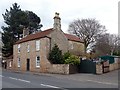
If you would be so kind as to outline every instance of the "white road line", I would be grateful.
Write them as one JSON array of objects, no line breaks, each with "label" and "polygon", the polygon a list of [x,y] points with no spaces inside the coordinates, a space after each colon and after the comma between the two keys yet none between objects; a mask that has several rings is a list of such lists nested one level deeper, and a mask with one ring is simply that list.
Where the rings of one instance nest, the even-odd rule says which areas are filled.
[{"label": "white road line", "polygon": [[89,81],[98,83],[105,84],[115,85],[119,85],[116,83],[115,83],[103,82],[91,80],[86,80]]},{"label": "white road line", "polygon": [[10,77],[8,78],[15,80],[19,80],[17,78]]},{"label": "white road line", "polygon": [[31,82],[26,80],[14,78],[12,77],[8,77],[11,79],[21,81],[29,83]]},{"label": "white road line", "polygon": [[29,83],[31,82],[26,80],[20,79],[17,80],[25,82]]},{"label": "white road line", "polygon": [[41,84],[39,85],[44,86],[52,88],[61,88],[59,87],[53,86],[51,85]]},{"label": "white road line", "polygon": [[0,77],[5,77],[2,75],[0,75]]}]

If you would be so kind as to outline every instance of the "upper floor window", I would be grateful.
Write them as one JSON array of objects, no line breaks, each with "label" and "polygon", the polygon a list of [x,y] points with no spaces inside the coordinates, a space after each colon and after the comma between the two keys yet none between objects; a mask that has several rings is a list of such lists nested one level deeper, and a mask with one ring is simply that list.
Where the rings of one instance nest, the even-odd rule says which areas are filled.
[{"label": "upper floor window", "polygon": [[18,45],[18,53],[20,53],[20,49],[21,45],[19,43]]},{"label": "upper floor window", "polygon": [[27,48],[27,52],[30,52],[30,45],[28,43]]},{"label": "upper floor window", "polygon": [[40,49],[40,40],[37,40],[36,43],[36,51],[39,51]]},{"label": "upper floor window", "polygon": [[36,58],[36,67],[40,67],[40,57],[38,55]]}]

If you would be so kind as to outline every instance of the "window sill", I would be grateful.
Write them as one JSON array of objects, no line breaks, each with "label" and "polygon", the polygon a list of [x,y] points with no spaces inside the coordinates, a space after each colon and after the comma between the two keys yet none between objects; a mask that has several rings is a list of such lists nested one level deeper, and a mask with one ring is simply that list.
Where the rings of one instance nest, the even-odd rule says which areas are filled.
[{"label": "window sill", "polygon": [[40,68],[40,66],[36,66],[36,68]]}]

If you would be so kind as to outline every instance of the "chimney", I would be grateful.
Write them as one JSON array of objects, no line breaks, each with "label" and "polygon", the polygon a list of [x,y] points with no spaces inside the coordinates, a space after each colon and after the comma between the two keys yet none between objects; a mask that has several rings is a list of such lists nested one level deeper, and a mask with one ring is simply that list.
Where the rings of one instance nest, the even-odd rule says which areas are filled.
[{"label": "chimney", "polygon": [[53,28],[57,30],[61,30],[61,18],[59,17],[59,13],[56,12],[55,15],[54,19],[53,17],[54,21]]},{"label": "chimney", "polygon": [[28,34],[29,36],[29,29],[28,28],[24,28],[23,31],[23,38],[27,36]]}]

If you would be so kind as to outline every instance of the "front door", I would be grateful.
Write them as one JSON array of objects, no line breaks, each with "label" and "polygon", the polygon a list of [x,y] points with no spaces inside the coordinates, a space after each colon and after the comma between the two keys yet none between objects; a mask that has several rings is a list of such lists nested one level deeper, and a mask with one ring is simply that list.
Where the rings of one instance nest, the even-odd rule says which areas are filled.
[{"label": "front door", "polygon": [[27,59],[26,68],[27,71],[31,70],[30,69],[30,59]]}]

